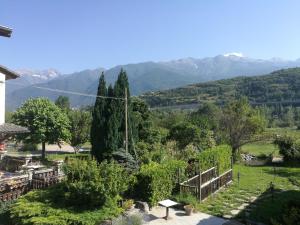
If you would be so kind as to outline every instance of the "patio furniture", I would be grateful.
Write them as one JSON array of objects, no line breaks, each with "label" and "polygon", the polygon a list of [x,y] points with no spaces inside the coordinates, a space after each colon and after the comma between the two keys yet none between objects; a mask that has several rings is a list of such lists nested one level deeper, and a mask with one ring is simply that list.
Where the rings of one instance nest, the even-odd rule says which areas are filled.
[{"label": "patio furniture", "polygon": [[166,214],[165,219],[167,220],[169,216],[169,207],[175,206],[176,205],[180,203],[178,203],[168,199],[167,199],[159,202],[158,203],[158,204],[164,207],[166,207]]}]

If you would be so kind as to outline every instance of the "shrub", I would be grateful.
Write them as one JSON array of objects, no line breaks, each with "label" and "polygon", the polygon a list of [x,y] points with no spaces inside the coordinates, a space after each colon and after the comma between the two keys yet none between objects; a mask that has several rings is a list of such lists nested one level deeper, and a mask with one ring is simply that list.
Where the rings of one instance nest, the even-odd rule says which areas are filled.
[{"label": "shrub", "polygon": [[278,136],[273,143],[279,147],[279,152],[283,157],[285,161],[291,161],[295,160],[300,159],[300,140],[297,140],[292,137],[284,135],[285,136]]},{"label": "shrub", "polygon": [[103,162],[99,164],[95,161],[89,161],[73,159],[68,161],[64,166],[64,171],[66,175],[65,181],[53,187],[44,190],[32,191],[22,197],[12,206],[10,211],[12,219],[15,225],[93,225],[105,219],[111,218],[120,214],[123,210],[117,205],[121,194],[127,190],[128,185],[131,180],[127,172],[119,165],[113,162],[111,163]]},{"label": "shrub", "polygon": [[127,217],[122,217],[118,219],[115,223],[112,224],[117,225],[142,225],[142,216],[140,215],[138,215],[134,214],[136,215],[131,215]]},{"label": "shrub", "polygon": [[96,161],[72,160],[64,166],[64,171],[66,175],[66,180],[64,184],[66,190],[65,199],[67,205],[84,207],[88,208],[92,208],[98,206],[102,206],[108,199],[116,197],[121,194],[127,190],[130,179],[129,175],[126,172],[121,166],[113,162],[111,163],[103,162],[98,165]]},{"label": "shrub", "polygon": [[185,162],[176,160],[171,160],[164,163],[160,164],[154,162],[141,166],[141,170],[137,176],[136,192],[138,197],[148,202],[152,206],[156,205],[159,201],[171,196],[173,190],[177,181],[177,176],[176,176],[178,168],[183,170],[186,166]]},{"label": "shrub", "polygon": [[55,204],[51,203],[51,193],[47,190],[36,190],[38,191],[33,191],[23,196],[11,207],[10,212],[11,218],[14,225],[81,225],[93,225],[98,223],[106,219],[112,218],[120,214],[122,210],[118,208],[114,201],[107,201],[104,206],[99,209],[92,210],[88,211],[78,211],[78,209],[69,208],[63,207],[57,207]]},{"label": "shrub", "polygon": [[196,208],[199,202],[198,202],[197,198],[193,195],[189,193],[181,193],[177,195],[174,196],[176,197],[174,197],[176,201],[184,205],[191,205],[195,208]]},{"label": "shrub", "polygon": [[124,201],[122,205],[122,207],[124,210],[128,210],[131,209],[134,203],[134,200],[133,199],[129,199],[129,200]]},{"label": "shrub", "polygon": [[202,171],[206,170],[212,167],[217,166],[220,174],[224,172],[230,168],[231,164],[231,160],[232,154],[230,146],[226,145],[220,145],[204,151],[203,151],[198,154],[197,158],[199,161],[199,166]]}]

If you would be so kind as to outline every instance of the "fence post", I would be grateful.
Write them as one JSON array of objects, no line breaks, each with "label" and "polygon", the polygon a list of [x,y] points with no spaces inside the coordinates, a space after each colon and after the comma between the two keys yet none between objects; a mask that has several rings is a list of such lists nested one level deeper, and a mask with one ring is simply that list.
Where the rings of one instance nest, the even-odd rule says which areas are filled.
[{"label": "fence post", "polygon": [[201,174],[200,163],[198,160],[198,197],[201,203]]},{"label": "fence post", "polygon": [[230,168],[231,166],[231,170],[232,182],[234,180],[233,173],[233,156],[231,156],[231,164]]}]

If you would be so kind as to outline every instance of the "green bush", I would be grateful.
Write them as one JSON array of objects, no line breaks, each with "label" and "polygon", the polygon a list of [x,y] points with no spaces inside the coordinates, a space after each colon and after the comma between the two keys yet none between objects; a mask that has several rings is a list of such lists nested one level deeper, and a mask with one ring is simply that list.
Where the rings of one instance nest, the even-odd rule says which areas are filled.
[{"label": "green bush", "polygon": [[89,225],[93,225],[105,219],[111,218],[120,214],[123,210],[118,206],[118,202],[121,198],[120,196],[126,191],[131,180],[127,172],[119,165],[113,162],[111,163],[103,162],[99,164],[95,161],[89,161],[73,159],[68,161],[64,167],[64,171],[66,176],[65,181],[53,187],[43,190],[34,191],[30,192],[19,199],[16,204],[13,204],[10,210],[11,217],[14,225]]},{"label": "green bush", "polygon": [[120,214],[122,210],[111,200],[106,202],[104,206],[98,209],[82,211],[78,211],[78,209],[63,207],[58,207],[51,202],[52,198],[51,193],[47,190],[36,190],[38,191],[33,191],[23,196],[11,207],[10,212],[12,224],[17,225],[94,225],[97,223],[106,219],[112,218]]},{"label": "green bush", "polygon": [[157,205],[158,201],[162,200],[171,196],[172,192],[175,187],[177,180],[177,173],[178,169],[184,170],[186,166],[185,162],[177,160],[170,160],[161,164],[153,162],[146,164],[142,166],[140,171],[137,175],[137,180],[136,189],[137,197],[142,199],[148,202],[152,206]]},{"label": "green bush", "polygon": [[175,200],[183,205],[191,205],[195,208],[196,208],[199,202],[195,196],[189,193],[181,193],[179,194],[174,196]]},{"label": "green bush", "polygon": [[140,215],[131,215],[129,216],[124,218],[124,217],[118,219],[114,224],[117,225],[142,225],[142,216]]},{"label": "green bush", "polygon": [[116,197],[120,194],[124,193],[128,188],[130,177],[124,169],[119,165],[113,162],[112,163],[102,162],[101,164],[97,164],[97,162],[92,160],[88,161],[82,160],[71,160],[64,166],[64,170],[66,177],[64,184],[66,195],[65,193],[65,197],[66,205],[83,207],[90,208],[101,206],[105,203],[108,199]]},{"label": "green bush", "polygon": [[279,152],[283,157],[285,161],[290,161],[299,160],[300,158],[300,140],[296,140],[295,138],[286,135],[282,136],[278,136],[273,143],[279,147]]},{"label": "green bush", "polygon": [[226,145],[220,145],[204,151],[203,151],[198,154],[197,158],[199,161],[199,166],[202,171],[206,170],[214,166],[217,166],[220,174],[230,169],[231,163],[232,152],[230,146]]}]

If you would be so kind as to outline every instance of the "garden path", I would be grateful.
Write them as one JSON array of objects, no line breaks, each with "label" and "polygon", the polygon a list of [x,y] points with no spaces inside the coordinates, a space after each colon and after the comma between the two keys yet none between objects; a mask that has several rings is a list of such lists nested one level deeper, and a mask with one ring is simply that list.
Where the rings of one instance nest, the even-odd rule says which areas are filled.
[{"label": "garden path", "polygon": [[144,215],[144,218],[145,224],[152,225],[168,225],[166,224],[175,225],[221,225],[228,221],[227,220],[214,216],[209,215],[204,213],[194,213],[190,216],[186,216],[185,212],[181,210],[170,208],[169,214],[169,218],[170,219],[166,220],[162,217],[164,217],[166,213],[166,211],[164,207],[155,207],[146,215]]}]

